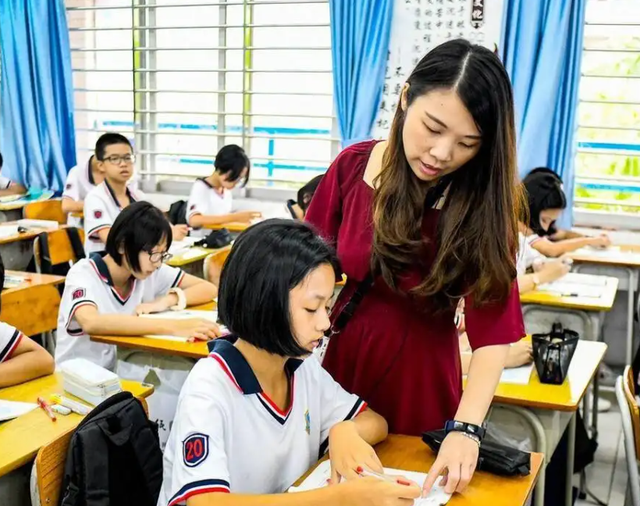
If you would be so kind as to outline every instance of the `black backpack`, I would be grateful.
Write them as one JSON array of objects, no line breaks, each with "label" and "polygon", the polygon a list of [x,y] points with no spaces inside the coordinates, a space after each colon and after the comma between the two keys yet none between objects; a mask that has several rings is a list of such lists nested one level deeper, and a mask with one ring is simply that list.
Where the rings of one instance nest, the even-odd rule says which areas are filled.
[{"label": "black backpack", "polygon": [[187,210],[187,202],[183,200],[178,200],[180,201],[175,202],[170,206],[168,214],[168,218],[171,224],[176,225],[187,224],[186,212]]},{"label": "black backpack", "polygon": [[141,403],[128,392],[121,392],[111,397],[92,410],[78,426],[70,441],[65,466],[60,506],[156,506],[162,483],[162,454],[159,444],[157,428],[148,418]]}]

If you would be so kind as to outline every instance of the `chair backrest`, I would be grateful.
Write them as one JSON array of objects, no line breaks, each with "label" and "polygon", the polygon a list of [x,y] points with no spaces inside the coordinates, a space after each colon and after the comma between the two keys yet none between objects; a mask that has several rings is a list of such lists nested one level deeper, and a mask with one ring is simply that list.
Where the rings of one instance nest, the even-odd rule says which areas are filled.
[{"label": "chair backrest", "polygon": [[635,397],[629,387],[632,376],[629,365],[627,366],[622,376],[617,378],[615,389],[618,405],[621,413],[625,450],[631,495],[633,506],[640,506],[640,474],[638,471],[638,447],[640,432],[640,415]]},{"label": "chair backrest", "polygon": [[[35,469],[37,489],[32,494],[31,500],[33,506],[48,505],[58,505],[61,491],[64,474],[66,457],[70,441],[75,429],[75,428],[66,432],[39,450],[34,463]],[[148,405],[144,399],[138,398],[147,413],[148,413]]]},{"label": "chair backrest", "polygon": [[52,199],[50,200],[35,202],[26,205],[23,210],[24,219],[32,219],[56,221],[61,224],[65,224],[67,221],[67,216],[63,213],[60,199]]},{"label": "chair backrest", "polygon": [[[54,230],[47,233],[47,240],[49,248],[50,262],[52,266],[59,265],[65,263],[75,263],[78,259],[75,253],[70,239],[66,229],[62,229]],[[34,241],[34,257],[37,271],[41,273],[42,257],[42,249],[39,236]],[[83,229],[77,229],[80,238],[80,242],[84,244],[84,233]]]},{"label": "chair backrest", "polygon": [[203,263],[204,278],[217,286],[219,285],[220,275],[225,262],[231,250],[231,246],[227,246],[207,256]]}]

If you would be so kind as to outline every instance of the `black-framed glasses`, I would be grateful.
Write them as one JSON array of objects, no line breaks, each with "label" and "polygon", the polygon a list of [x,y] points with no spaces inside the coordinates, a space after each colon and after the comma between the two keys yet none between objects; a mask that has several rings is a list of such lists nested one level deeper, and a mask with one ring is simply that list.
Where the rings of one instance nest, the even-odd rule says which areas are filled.
[{"label": "black-framed glasses", "polygon": [[119,165],[124,162],[126,164],[131,164],[135,162],[135,155],[131,154],[121,156],[119,155],[113,155],[105,158],[102,160],[110,163],[114,165]]},{"label": "black-framed glasses", "polygon": [[146,251],[149,255],[150,260],[153,264],[154,263],[166,262],[173,258],[173,254],[166,252],[156,252]]}]

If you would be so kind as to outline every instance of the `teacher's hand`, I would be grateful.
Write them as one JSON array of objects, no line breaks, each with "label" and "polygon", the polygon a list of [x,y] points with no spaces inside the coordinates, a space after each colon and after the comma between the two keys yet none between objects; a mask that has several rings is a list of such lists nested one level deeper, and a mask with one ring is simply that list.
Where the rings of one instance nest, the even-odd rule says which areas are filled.
[{"label": "teacher's hand", "polygon": [[450,494],[463,492],[471,480],[476,468],[479,454],[479,443],[459,432],[450,432],[445,438],[440,448],[435,462],[429,472],[423,486],[423,498],[428,494],[439,476],[444,475],[441,484],[445,486],[445,492]]}]

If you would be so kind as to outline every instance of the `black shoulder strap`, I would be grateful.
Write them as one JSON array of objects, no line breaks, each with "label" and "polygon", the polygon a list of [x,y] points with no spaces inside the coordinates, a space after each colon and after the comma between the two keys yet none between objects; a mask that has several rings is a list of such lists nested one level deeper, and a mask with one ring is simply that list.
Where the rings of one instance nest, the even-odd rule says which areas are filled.
[{"label": "black shoulder strap", "polygon": [[[331,326],[325,333],[325,337],[330,337],[340,332],[346,326],[364,297],[373,285],[375,281],[376,273],[374,270],[370,270],[364,280],[360,282],[350,299],[345,305]],[[451,179],[444,177],[438,183],[427,192],[424,204],[424,209],[426,210],[434,206],[442,196]]]},{"label": "black shoulder strap", "polygon": [[43,232],[38,235],[38,240],[40,251],[40,272],[43,274],[52,274],[52,268],[50,252],[48,240],[48,232]]},{"label": "black shoulder strap", "polygon": [[76,262],[86,257],[85,252],[77,227],[70,227],[66,229],[67,235],[70,241],[76,260]]}]

